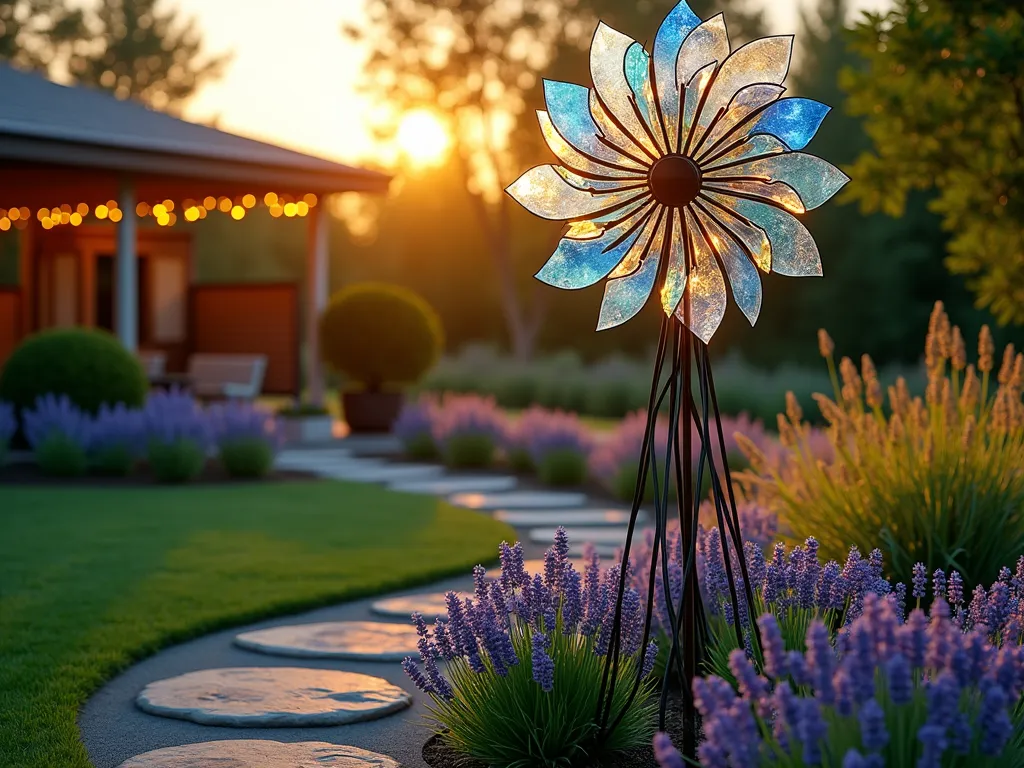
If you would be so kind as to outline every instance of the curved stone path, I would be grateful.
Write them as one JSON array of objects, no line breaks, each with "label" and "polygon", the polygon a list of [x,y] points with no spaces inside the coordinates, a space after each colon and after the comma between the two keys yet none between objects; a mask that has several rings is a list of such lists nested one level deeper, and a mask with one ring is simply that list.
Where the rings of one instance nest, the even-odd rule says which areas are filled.
[{"label": "curved stone path", "polygon": [[[421,747],[430,734],[424,696],[415,691],[398,662],[400,645],[408,641],[408,613],[418,609],[429,619],[444,614],[443,595],[449,590],[468,592],[473,586],[468,575],[392,595],[367,599],[218,632],[167,649],[127,669],[92,696],[79,714],[79,727],[89,756],[97,768],[308,768],[323,766],[363,768],[423,767]],[[482,514],[534,510],[539,514],[504,517],[517,528],[528,557],[538,558],[551,540],[529,535],[534,526],[552,530],[570,510],[619,512],[581,493],[526,489],[513,477],[480,474],[480,487],[474,487],[472,474],[448,475],[440,467],[393,462],[377,457],[362,457],[351,439],[324,448],[286,450],[277,460],[280,467],[308,471],[327,478],[383,483],[395,491],[446,495],[452,503],[478,509]],[[228,677],[277,681],[276,694],[282,694],[299,674],[303,681],[290,687],[324,703],[346,698],[342,686],[336,690],[341,672],[378,678],[400,712],[369,721],[338,725],[295,726],[277,717],[255,729],[180,720],[181,712],[168,717],[151,715],[136,705],[136,698],[148,686],[149,709],[157,709],[152,694],[187,681],[206,681],[192,690],[204,709],[214,709],[232,695]],[[356,650],[338,651],[342,625],[359,637]],[[608,515],[599,537],[611,543],[622,513]],[[380,628],[377,659],[363,652],[373,640],[373,629]],[[602,556],[615,550],[608,542],[597,547]],[[582,541],[571,541],[574,555],[582,550]],[[569,515],[564,522],[584,522],[580,515]],[[528,567],[541,571],[543,562],[532,560]],[[401,691],[412,694],[411,707]]]}]

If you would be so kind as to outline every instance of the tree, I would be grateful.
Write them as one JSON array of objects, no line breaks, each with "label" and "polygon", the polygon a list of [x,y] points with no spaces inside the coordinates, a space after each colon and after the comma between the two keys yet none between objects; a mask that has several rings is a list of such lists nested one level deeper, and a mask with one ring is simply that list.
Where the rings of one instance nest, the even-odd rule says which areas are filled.
[{"label": "tree", "polygon": [[1019,0],[899,0],[892,11],[867,15],[856,27],[855,47],[867,64],[845,70],[843,79],[852,113],[863,116],[872,147],[860,155],[849,174],[858,181],[850,190],[865,211],[883,211],[894,216],[902,215],[912,190],[935,190],[930,206],[950,234],[946,264],[953,273],[966,275],[979,306],[988,307],[1001,323],[1024,323],[1024,101],[1024,18]]},{"label": "tree", "polygon": [[57,57],[84,34],[82,10],[68,8],[64,0],[8,0],[0,3],[0,60],[6,61],[19,68],[46,72]]},{"label": "tree", "polygon": [[122,99],[135,98],[158,109],[175,112],[206,82],[219,78],[230,60],[230,54],[209,56],[204,53],[202,35],[194,19],[182,19],[177,8],[158,10],[159,0],[99,0],[98,6],[86,19],[90,39],[74,49],[68,64],[69,73],[76,82],[101,88]]}]

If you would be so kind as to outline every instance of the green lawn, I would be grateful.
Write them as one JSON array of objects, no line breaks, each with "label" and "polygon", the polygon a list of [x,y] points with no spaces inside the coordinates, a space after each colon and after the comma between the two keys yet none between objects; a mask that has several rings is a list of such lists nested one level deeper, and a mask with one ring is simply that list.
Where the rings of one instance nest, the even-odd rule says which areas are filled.
[{"label": "green lawn", "polygon": [[164,646],[219,628],[393,589],[465,572],[476,563],[494,561],[500,540],[513,538],[513,530],[479,513],[461,510],[429,497],[393,494],[368,485],[314,481],[248,485],[169,488],[36,488],[0,486],[0,766],[23,768],[85,768],[89,763],[76,728],[76,712],[90,694],[121,669]]}]

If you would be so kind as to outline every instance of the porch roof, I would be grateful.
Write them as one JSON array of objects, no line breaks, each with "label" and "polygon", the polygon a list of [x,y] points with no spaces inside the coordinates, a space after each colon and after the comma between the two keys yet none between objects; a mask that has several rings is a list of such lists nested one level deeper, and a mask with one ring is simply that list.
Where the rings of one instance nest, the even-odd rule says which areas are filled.
[{"label": "porch roof", "polygon": [[0,64],[0,186],[4,197],[17,194],[18,200],[1,200],[1,205],[49,205],[79,201],[94,203],[114,197],[123,178],[132,177],[139,200],[250,194],[261,196],[264,191],[325,194],[350,191],[385,193],[390,179],[386,174],[345,165],[172,117],[131,101],[122,101],[95,89],[58,85],[42,77]]}]

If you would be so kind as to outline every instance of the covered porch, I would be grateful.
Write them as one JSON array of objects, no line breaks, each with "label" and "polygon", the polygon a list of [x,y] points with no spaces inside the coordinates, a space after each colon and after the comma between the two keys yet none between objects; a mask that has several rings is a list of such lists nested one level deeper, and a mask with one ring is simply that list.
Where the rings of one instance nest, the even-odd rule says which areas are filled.
[{"label": "covered porch", "polygon": [[[292,288],[292,331],[307,350],[303,375],[311,402],[320,403],[324,392],[318,356],[317,319],[328,298],[328,195],[341,192],[386,193],[389,177],[187,122],[90,90],[57,85],[37,76],[0,66],[0,180],[0,232],[19,230],[18,288],[0,289],[0,366],[10,347],[28,333],[50,327],[85,325],[113,330],[128,349],[160,350],[177,363],[204,337],[207,346],[232,333],[231,321],[273,345],[272,327],[258,327],[270,317],[260,306],[275,306],[276,327],[290,313],[283,293],[266,284],[253,283],[251,293],[216,292],[195,284],[192,222],[218,215],[240,220],[253,216],[307,219],[304,278],[300,295]],[[298,347],[291,377],[298,391]],[[277,378],[283,387],[288,372],[280,371]],[[305,328],[297,327],[300,306]]]}]

